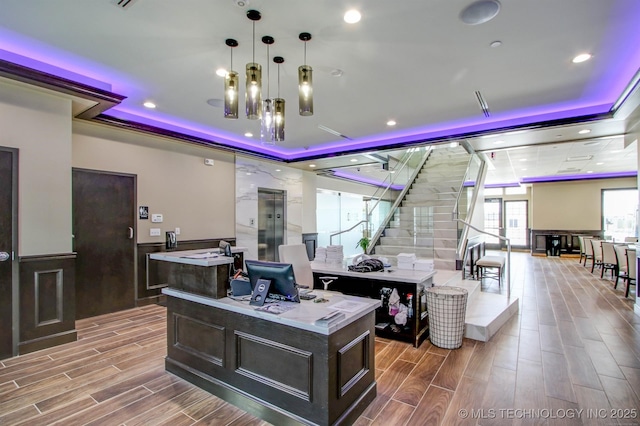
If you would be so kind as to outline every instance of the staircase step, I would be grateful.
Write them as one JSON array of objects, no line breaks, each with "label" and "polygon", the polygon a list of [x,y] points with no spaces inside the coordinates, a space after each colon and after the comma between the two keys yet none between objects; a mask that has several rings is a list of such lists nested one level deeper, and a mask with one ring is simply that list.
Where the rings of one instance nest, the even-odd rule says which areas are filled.
[{"label": "staircase step", "polygon": [[410,192],[405,196],[405,200],[412,202],[420,202],[424,201],[427,202],[435,200],[444,200],[456,202],[455,201],[457,198],[457,193],[450,192],[444,193],[433,192],[431,193],[424,193]]}]

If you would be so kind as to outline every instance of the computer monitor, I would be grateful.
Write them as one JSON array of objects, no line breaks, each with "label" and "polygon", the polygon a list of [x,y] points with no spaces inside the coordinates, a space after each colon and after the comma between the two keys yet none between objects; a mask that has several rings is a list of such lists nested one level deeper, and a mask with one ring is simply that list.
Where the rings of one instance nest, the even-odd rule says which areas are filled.
[{"label": "computer monitor", "polygon": [[270,280],[269,296],[277,298],[282,297],[289,301],[296,302],[300,302],[299,296],[292,265],[290,264],[265,261],[251,260],[245,260],[246,271],[249,277],[252,289],[255,288],[256,282],[260,279]]}]

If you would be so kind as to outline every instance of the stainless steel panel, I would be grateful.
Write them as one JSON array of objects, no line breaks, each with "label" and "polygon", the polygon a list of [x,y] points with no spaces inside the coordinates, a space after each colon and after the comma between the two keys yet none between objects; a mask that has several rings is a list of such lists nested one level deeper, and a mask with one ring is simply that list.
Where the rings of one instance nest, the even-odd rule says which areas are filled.
[{"label": "stainless steel panel", "polygon": [[258,192],[258,260],[279,261],[278,250],[279,245],[284,244],[284,237],[286,218],[285,212],[286,194],[284,191],[260,188]]}]

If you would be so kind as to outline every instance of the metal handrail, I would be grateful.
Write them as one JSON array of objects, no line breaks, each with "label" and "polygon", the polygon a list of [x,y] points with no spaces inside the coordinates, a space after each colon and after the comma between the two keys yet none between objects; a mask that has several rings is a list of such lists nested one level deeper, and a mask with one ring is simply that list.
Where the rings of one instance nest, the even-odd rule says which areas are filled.
[{"label": "metal handrail", "polygon": [[511,246],[510,239],[499,235],[493,234],[477,228],[472,225],[464,220],[455,218],[454,220],[462,223],[468,227],[475,230],[480,233],[494,237],[506,242],[507,246],[507,254],[506,269],[505,273],[507,278],[507,298],[509,301],[510,297],[511,282],[510,279],[510,264]]},{"label": "metal handrail", "polygon": [[333,237],[341,234],[344,233],[348,232],[352,230],[359,225],[363,223],[368,223],[368,220],[361,220],[355,224],[350,228],[346,230],[343,230],[333,234],[330,234],[330,245],[333,245],[332,240]]},{"label": "metal handrail", "polygon": [[[479,191],[477,189],[479,186],[483,186],[486,175],[486,161],[481,161],[478,173],[479,178],[476,179],[476,189],[473,193],[470,201],[469,202],[469,206],[474,206],[470,211],[468,208],[465,219],[472,220],[473,214],[476,205],[478,201],[478,195]],[[463,242],[467,240],[468,236],[468,228],[463,229],[458,241],[457,254],[458,258],[462,258]],[[458,193],[458,196],[452,212],[452,219],[458,220],[458,203],[462,193],[465,188],[463,179],[463,183]],[[473,154],[467,169],[468,171],[473,160]],[[465,179],[467,175],[465,172]]]}]

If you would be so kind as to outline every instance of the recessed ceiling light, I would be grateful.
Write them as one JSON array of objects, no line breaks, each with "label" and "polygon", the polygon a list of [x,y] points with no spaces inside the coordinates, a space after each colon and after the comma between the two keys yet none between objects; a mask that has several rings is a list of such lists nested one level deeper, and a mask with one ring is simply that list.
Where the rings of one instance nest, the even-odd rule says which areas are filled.
[{"label": "recessed ceiling light", "polygon": [[344,20],[346,23],[353,24],[359,22],[361,19],[361,13],[356,10],[351,10],[347,11],[344,16]]},{"label": "recessed ceiling light", "polygon": [[394,174],[395,172],[395,170],[392,170],[388,173]]},{"label": "recessed ceiling light", "polygon": [[309,166],[310,168],[314,168],[317,166],[314,164],[310,164]]},{"label": "recessed ceiling light", "polygon": [[246,137],[253,137],[253,134],[251,132],[247,132],[243,135]]},{"label": "recessed ceiling light", "polygon": [[490,43],[490,47],[495,48],[500,47],[502,44],[503,43],[499,40],[497,40]]},{"label": "recessed ceiling light", "polygon": [[505,142],[502,140],[498,140],[493,142],[495,143],[493,144],[499,145],[497,144],[502,144]]},{"label": "recessed ceiling light", "polygon": [[155,109],[156,108],[156,104],[150,101],[145,101],[143,105],[147,108],[151,109]]},{"label": "recessed ceiling light", "polygon": [[605,164],[603,162],[599,162],[595,164],[599,166]]},{"label": "recessed ceiling light", "polygon": [[397,124],[395,120],[390,120],[386,122],[387,126],[395,126]]},{"label": "recessed ceiling light", "polygon": [[527,171],[527,168],[522,168],[521,171]]},{"label": "recessed ceiling light", "polygon": [[574,57],[572,60],[573,63],[581,63],[586,61],[592,58],[592,55],[588,53],[583,53]]},{"label": "recessed ceiling light", "polygon": [[459,17],[465,24],[472,25],[478,25],[487,22],[495,17],[500,12],[500,2],[497,0],[480,0],[472,3],[462,10]]},{"label": "recessed ceiling light", "polygon": [[220,68],[216,70],[216,75],[220,77],[226,77],[227,73],[227,70],[223,68]]},{"label": "recessed ceiling light", "polygon": [[518,161],[524,162],[528,160],[525,158],[523,158]]},{"label": "recessed ceiling light", "polygon": [[334,69],[330,71],[330,75],[334,77],[341,77],[343,74],[344,73],[343,70],[339,69]]},{"label": "recessed ceiling light", "polygon": [[593,171],[587,171],[587,173],[593,173]]},{"label": "recessed ceiling light", "polygon": [[359,160],[355,158],[354,158],[349,161],[353,162],[357,162]]},{"label": "recessed ceiling light", "polygon": [[275,169],[276,172],[281,172],[281,169]]},{"label": "recessed ceiling light", "polygon": [[582,134],[587,134],[591,132],[591,130],[589,129],[585,129],[581,130],[577,133]]}]

